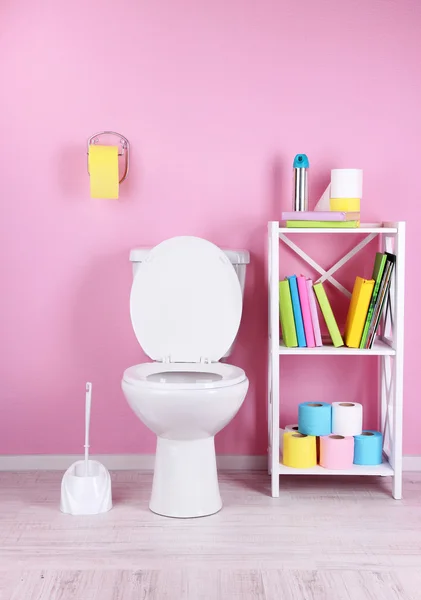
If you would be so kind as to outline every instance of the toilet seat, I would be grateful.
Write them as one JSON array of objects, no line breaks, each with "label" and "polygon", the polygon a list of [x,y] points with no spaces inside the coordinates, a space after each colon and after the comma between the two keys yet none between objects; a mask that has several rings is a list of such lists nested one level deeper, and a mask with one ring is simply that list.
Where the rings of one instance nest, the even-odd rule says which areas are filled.
[{"label": "toilet seat", "polygon": [[135,365],[129,368],[124,372],[123,381],[134,386],[150,389],[168,390],[195,389],[214,389],[232,386],[242,382],[246,379],[245,372],[241,368],[225,363],[212,363],[208,364],[196,363],[163,363],[153,362]]},{"label": "toilet seat", "polygon": [[168,363],[215,363],[224,355],[236,338],[241,320],[242,308],[242,292],[238,277],[228,257],[217,246],[203,239],[190,236],[170,238],[154,247],[140,266],[133,282],[130,298],[130,311],[133,328],[139,343],[147,355],[153,360]]}]

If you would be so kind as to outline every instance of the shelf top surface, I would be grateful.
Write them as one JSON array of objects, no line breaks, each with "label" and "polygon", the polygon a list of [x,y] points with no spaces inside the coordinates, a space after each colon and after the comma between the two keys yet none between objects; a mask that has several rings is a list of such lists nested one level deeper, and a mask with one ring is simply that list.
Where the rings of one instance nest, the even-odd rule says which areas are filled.
[{"label": "shelf top surface", "polygon": [[300,233],[315,234],[313,233],[322,234],[330,233],[341,234],[363,234],[367,233],[388,234],[396,234],[398,230],[396,227],[389,227],[382,223],[361,223],[360,227],[356,228],[306,228],[308,227],[301,228],[279,227],[279,233],[284,233],[293,234]]},{"label": "shelf top surface", "polygon": [[324,346],[311,348],[305,347],[286,347],[282,339],[280,340],[279,349],[279,354],[286,355],[339,355],[376,356],[387,355],[392,356],[396,354],[395,350],[385,342],[380,339],[376,339],[371,349],[350,348],[346,346],[336,347],[328,343],[323,339]]}]

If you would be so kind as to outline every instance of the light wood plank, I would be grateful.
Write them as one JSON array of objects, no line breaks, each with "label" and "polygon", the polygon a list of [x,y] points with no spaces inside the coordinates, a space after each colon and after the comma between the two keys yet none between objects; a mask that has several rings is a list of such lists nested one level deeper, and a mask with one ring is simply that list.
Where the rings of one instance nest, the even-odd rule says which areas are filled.
[{"label": "light wood plank", "polygon": [[[267,599],[279,599],[323,600],[357,600],[357,596],[351,596],[345,586],[341,573],[333,571],[327,572],[316,571],[278,570],[272,570],[262,572],[262,578]],[[358,600],[365,600],[365,595],[358,595]]]},{"label": "light wood plank", "polygon": [[421,568],[416,569],[411,569],[403,571],[398,572],[399,584],[403,592],[402,598],[407,598],[410,600],[419,600],[421,596]]},{"label": "light wood plank", "polygon": [[345,571],[284,571],[275,570],[262,572],[262,577],[267,598],[288,598],[304,600],[414,600],[420,597],[420,593],[416,596],[404,589],[401,578],[409,578],[417,571],[413,570],[409,573],[403,572],[400,579],[397,572]]},{"label": "light wood plank", "polygon": [[220,594],[219,599],[224,600],[265,600],[267,596],[265,594],[261,572],[258,570],[251,570],[249,571],[239,570],[237,571],[222,571],[220,574]]}]

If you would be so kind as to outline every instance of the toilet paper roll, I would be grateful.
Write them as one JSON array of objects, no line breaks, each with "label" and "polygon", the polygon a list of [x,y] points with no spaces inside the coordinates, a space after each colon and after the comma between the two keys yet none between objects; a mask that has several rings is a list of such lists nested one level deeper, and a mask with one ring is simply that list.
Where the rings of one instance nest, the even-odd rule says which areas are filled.
[{"label": "toilet paper roll", "polygon": [[378,465],[382,463],[382,457],[383,437],[380,432],[371,430],[364,430],[361,434],[354,437],[354,464],[370,466]]},{"label": "toilet paper roll", "polygon": [[345,436],[334,434],[330,434],[332,435],[320,437],[320,465],[325,468],[334,470],[339,469],[347,469],[352,467],[354,459],[354,438],[351,436]]},{"label": "toilet paper roll", "polygon": [[88,159],[90,179],[90,186],[91,198],[110,199],[118,199],[119,191],[118,151],[118,146],[106,146],[91,144],[89,147],[89,155]]},{"label": "toilet paper roll", "polygon": [[329,208],[330,211],[349,212],[360,212],[361,203],[359,198],[331,198]]},{"label": "toilet paper roll", "polygon": [[298,424],[291,424],[293,425],[288,425],[284,428],[280,428],[279,431],[279,441],[281,453],[282,453],[283,449],[283,436],[286,431],[298,431]]},{"label": "toilet paper roll", "polygon": [[320,402],[307,402],[299,404],[298,410],[298,425],[300,433],[313,436],[322,436],[332,433],[332,409],[331,404]]},{"label": "toilet paper roll", "polygon": [[362,430],[363,414],[363,408],[361,404],[348,402],[334,402],[332,405],[332,433],[344,436],[355,436],[361,434]]},{"label": "toilet paper roll", "polygon": [[363,172],[361,169],[331,169],[331,186],[330,197],[333,199],[341,198],[350,199],[362,199]]},{"label": "toilet paper roll", "polygon": [[317,465],[316,444],[316,438],[313,436],[309,436],[293,431],[284,432],[284,443],[283,464],[290,467],[304,469],[313,467]]}]

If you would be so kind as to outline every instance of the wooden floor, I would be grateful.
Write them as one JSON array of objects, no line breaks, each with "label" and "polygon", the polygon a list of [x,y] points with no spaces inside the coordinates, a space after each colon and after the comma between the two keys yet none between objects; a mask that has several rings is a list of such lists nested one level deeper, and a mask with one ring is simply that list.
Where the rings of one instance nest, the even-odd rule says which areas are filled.
[{"label": "wooden floor", "polygon": [[394,501],[390,495],[390,481],[381,478],[287,477],[281,479],[283,488],[279,500],[269,497],[269,477],[264,473],[224,472],[220,477],[224,508],[219,514],[203,519],[183,520],[167,519],[151,513],[147,508],[151,484],[151,473],[119,472],[113,474],[114,509],[107,514],[93,517],[73,517],[61,514],[58,509],[61,472],[33,472],[24,474],[0,473],[0,600],[165,600],[255,600],[381,600],[386,599],[421,600],[421,474],[405,474],[404,501]]}]

